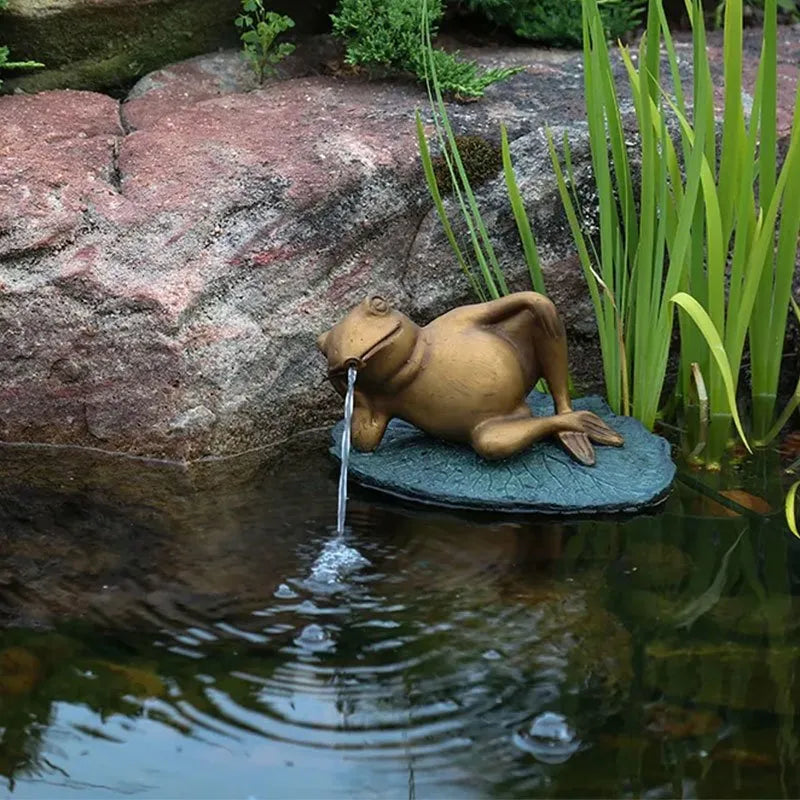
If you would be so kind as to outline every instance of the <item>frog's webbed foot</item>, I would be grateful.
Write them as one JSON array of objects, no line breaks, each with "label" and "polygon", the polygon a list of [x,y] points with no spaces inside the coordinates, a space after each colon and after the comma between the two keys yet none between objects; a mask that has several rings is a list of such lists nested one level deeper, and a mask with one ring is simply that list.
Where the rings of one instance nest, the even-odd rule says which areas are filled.
[{"label": "frog's webbed foot", "polygon": [[557,434],[557,438],[562,446],[571,457],[580,463],[586,466],[593,466],[596,461],[594,449],[588,436],[583,433],[572,431],[565,431]]},{"label": "frog's webbed foot", "polygon": [[624,438],[607,425],[601,418],[589,411],[565,411],[558,415],[566,429],[562,429],[556,436],[567,452],[577,461],[587,466],[595,465],[595,454],[592,442],[603,445],[614,446],[623,446]]}]

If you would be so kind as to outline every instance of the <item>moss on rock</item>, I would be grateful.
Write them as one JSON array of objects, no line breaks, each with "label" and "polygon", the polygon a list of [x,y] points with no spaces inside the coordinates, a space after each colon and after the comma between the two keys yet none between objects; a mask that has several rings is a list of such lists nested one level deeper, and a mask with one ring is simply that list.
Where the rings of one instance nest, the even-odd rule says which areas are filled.
[{"label": "moss on rock", "polygon": [[[501,149],[495,144],[480,136],[472,135],[454,136],[454,138],[466,173],[473,188],[495,177],[502,168],[502,160]],[[440,192],[444,195],[453,191],[451,176],[444,155],[432,158],[434,172]]]}]

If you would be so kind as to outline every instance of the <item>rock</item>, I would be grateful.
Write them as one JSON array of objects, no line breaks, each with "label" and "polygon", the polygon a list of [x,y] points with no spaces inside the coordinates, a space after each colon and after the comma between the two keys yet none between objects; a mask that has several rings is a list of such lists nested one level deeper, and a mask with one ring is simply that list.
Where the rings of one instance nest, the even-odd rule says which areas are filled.
[{"label": "rock", "polygon": [[[235,51],[192,60],[154,74],[135,89],[122,108],[106,96],[85,92],[57,92],[0,98],[0,152],[10,167],[11,192],[0,213],[0,327],[0,439],[78,444],[178,460],[227,454],[262,446],[335,418],[341,402],[324,380],[324,363],[313,347],[316,336],[371,290],[379,290],[422,322],[471,297],[435,219],[421,173],[413,117],[424,98],[417,85],[318,74],[274,82],[257,91],[241,92],[248,78]],[[482,103],[453,107],[453,121],[461,131],[496,137],[501,119],[509,123],[516,158],[533,173],[522,178],[525,197],[542,205],[537,214],[542,250],[545,260],[569,254],[570,240],[545,163],[539,106],[546,105],[550,119],[580,130],[578,57],[562,55],[501,86]],[[577,271],[556,267],[554,285],[567,287],[558,299],[568,320],[576,320],[573,297],[583,295]],[[519,244],[506,243],[499,252],[519,288],[526,286]],[[502,222],[498,237],[516,237],[505,205],[487,213]],[[499,179],[481,187],[481,198],[498,197]],[[575,344],[574,363],[593,362]]]},{"label": "rock", "polygon": [[[101,94],[69,91],[0,98],[0,148],[7,190],[0,212],[0,440],[74,444],[180,460],[236,453],[284,440],[295,432],[332,422],[339,414],[340,399],[324,381],[324,363],[314,346],[315,337],[373,289],[423,324],[453,306],[473,299],[434,214],[421,173],[414,123],[415,110],[426,107],[424,89],[402,80],[375,82],[335,69],[336,42],[319,36],[284,66],[283,78],[256,90],[237,50],[219,52],[173,65],[143,78],[121,105]],[[463,51],[486,64],[524,64],[526,71],[490,88],[482,102],[449,106],[455,132],[498,140],[501,121],[508,128],[515,168],[541,253],[548,289],[567,324],[573,379],[581,391],[601,392],[602,376],[593,313],[554,182],[543,131],[545,122],[572,141],[577,192],[590,201],[593,189],[584,120],[581,54],[521,47]],[[501,176],[482,184],[476,194],[512,290],[530,285]]]},{"label": "rock", "polygon": [[[239,0],[38,0],[10,0],[8,9],[2,13],[2,44],[9,46],[17,60],[34,59],[44,63],[46,68],[25,74],[4,76],[6,90],[20,89],[29,92],[60,88],[87,89],[119,89],[151,71],[176,60],[238,44],[239,32],[233,24],[242,7]],[[328,15],[334,6],[334,0],[319,0],[298,5],[282,0],[273,0],[268,8],[292,15],[298,25],[294,32],[320,32],[330,27]]]},{"label": "rock", "polygon": [[[372,453],[350,452],[350,477],[364,486],[408,499],[445,506],[517,512],[571,514],[630,511],[651,505],[664,499],[676,474],[668,442],[650,433],[636,419],[614,416],[602,400],[596,397],[576,399],[575,410],[590,409],[626,438],[623,448],[596,447],[597,463],[593,468],[577,464],[556,444],[548,440],[537,443],[516,457],[496,462],[485,461],[469,448],[435,440],[408,423],[393,419],[378,449]],[[527,402],[538,416],[552,414],[552,399],[534,391]],[[331,454],[338,458],[343,422],[333,429]]]}]

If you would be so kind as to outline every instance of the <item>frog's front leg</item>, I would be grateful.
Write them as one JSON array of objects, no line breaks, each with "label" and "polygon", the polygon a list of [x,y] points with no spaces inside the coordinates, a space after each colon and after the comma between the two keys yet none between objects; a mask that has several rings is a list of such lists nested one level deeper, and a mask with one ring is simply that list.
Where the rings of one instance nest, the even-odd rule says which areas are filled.
[{"label": "frog's front leg", "polygon": [[366,398],[357,391],[355,399],[351,429],[352,444],[360,452],[373,452],[380,443],[386,430],[390,418],[385,413],[375,410]]}]

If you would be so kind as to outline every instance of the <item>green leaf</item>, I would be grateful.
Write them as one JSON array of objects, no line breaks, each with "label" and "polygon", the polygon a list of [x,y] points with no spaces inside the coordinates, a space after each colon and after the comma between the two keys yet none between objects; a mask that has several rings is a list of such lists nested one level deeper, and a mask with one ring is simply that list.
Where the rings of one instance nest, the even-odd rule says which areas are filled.
[{"label": "green leaf", "polygon": [[721,338],[711,319],[708,314],[694,298],[684,292],[680,292],[671,297],[670,302],[676,304],[686,312],[701,332],[719,369],[724,384],[729,410],[741,439],[748,451],[752,453],[751,449],[744,432],[738,412],[736,401],[735,385],[730,366]]},{"label": "green leaf", "polygon": [[488,293],[493,299],[508,293],[504,277],[497,260],[459,152],[449,119],[438,80],[436,63],[431,42],[430,29],[427,18],[427,1],[423,0],[422,35],[426,57],[425,79],[437,134],[442,150],[442,154],[452,178],[453,189],[469,232],[471,242]]},{"label": "green leaf", "polygon": [[544,281],[537,249],[528,218],[516,180],[511,159],[507,131],[504,125],[501,126],[502,160],[505,180],[510,202],[525,255],[533,287],[538,292],[546,294]]},{"label": "green leaf", "polygon": [[797,491],[800,486],[800,481],[796,481],[790,488],[787,494],[785,504],[785,517],[788,525],[791,531],[796,537],[800,538],[800,533],[798,530],[795,506],[796,495]]},{"label": "green leaf", "polygon": [[[546,127],[546,135],[551,161],[556,177],[558,189],[571,231],[578,250],[578,254],[595,312],[603,362],[604,376],[610,406],[616,413],[620,413],[621,396],[619,391],[620,381],[617,344],[615,336],[616,330],[613,317],[608,320],[604,307],[597,274],[592,265],[592,261],[587,244],[587,238],[580,223],[555,147],[552,130]],[[569,164],[568,145],[565,137],[565,158]]]},{"label": "green leaf", "polygon": [[438,215],[446,236],[460,266],[480,300],[486,300],[485,292],[477,281],[458,244],[443,203],[435,175],[424,129],[420,115],[418,110],[416,116],[416,125],[418,142],[425,178]]}]

